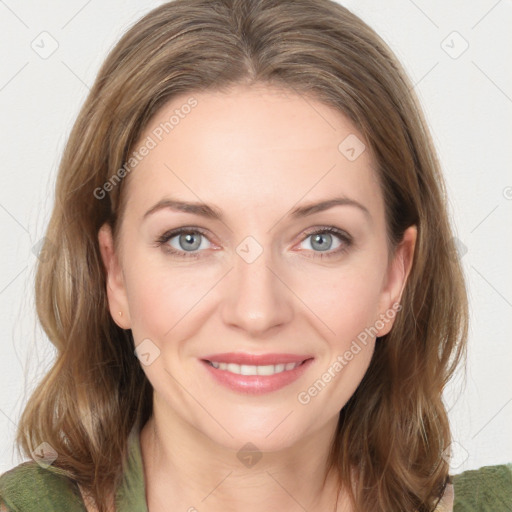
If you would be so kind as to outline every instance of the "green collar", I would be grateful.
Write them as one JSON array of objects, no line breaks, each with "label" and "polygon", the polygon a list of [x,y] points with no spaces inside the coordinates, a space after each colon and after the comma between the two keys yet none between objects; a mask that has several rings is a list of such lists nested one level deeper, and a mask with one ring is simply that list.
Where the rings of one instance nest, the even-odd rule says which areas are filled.
[{"label": "green collar", "polygon": [[146,497],[144,476],[140,443],[140,429],[138,424],[135,424],[128,438],[128,455],[125,466],[121,483],[116,494],[117,512],[148,512]]}]

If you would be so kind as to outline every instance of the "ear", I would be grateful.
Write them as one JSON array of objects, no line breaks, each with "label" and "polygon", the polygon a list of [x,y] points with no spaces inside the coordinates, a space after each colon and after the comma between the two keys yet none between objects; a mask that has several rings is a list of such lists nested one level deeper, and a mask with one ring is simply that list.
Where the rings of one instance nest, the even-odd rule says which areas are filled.
[{"label": "ear", "polygon": [[98,238],[101,255],[106,273],[106,282],[107,294],[110,312],[113,319],[116,324],[123,329],[131,329],[131,324],[127,298],[123,275],[118,256],[115,250],[111,226],[106,223],[100,227],[98,234]]},{"label": "ear", "polygon": [[404,233],[402,240],[395,250],[392,261],[389,263],[385,284],[381,294],[380,309],[380,322],[376,321],[376,325],[384,324],[382,328],[378,329],[377,338],[387,334],[391,331],[398,308],[412,265],[417,237],[417,226],[410,226]]}]

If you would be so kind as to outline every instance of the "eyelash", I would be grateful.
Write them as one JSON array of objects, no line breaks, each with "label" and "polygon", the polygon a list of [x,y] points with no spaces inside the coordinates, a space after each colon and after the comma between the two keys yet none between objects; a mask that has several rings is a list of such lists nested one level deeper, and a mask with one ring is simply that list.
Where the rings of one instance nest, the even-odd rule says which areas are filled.
[{"label": "eyelash", "polygon": [[[200,228],[190,227],[183,227],[163,233],[156,241],[156,246],[161,247],[168,253],[179,258],[196,259],[200,257],[200,251],[196,252],[177,251],[166,243],[171,239],[184,233],[189,234],[200,234],[207,238],[206,232]],[[340,247],[329,252],[324,252],[312,251],[316,254],[307,257],[314,258],[318,258],[322,259],[338,256],[348,251],[353,242],[351,237],[343,231],[337,228],[324,226],[308,232],[301,242],[313,235],[328,233],[334,235],[340,239],[342,243]]]}]

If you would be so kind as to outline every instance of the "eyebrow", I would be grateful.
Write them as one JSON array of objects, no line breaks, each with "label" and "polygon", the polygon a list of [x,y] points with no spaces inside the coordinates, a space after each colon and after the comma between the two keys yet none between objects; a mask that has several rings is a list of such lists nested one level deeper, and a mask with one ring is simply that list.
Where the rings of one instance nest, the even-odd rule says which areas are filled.
[{"label": "eyebrow", "polygon": [[[193,214],[214,220],[223,221],[223,215],[222,210],[215,206],[200,202],[187,202],[169,198],[164,198],[151,207],[143,216],[143,220],[159,210],[166,209]],[[346,197],[336,197],[318,202],[306,204],[293,209],[288,215],[294,218],[303,218],[310,215],[327,210],[336,206],[350,206],[355,207],[362,211],[369,220],[371,220],[371,215],[368,209],[363,205],[357,201]]]}]

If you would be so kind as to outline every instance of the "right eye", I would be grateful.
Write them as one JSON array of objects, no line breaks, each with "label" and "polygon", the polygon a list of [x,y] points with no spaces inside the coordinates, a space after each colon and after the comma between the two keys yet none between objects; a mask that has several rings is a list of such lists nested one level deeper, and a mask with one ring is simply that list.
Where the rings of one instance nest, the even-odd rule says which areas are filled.
[{"label": "right eye", "polygon": [[[183,258],[195,258],[199,257],[200,249],[206,249],[203,244],[203,240],[208,240],[203,230],[197,228],[185,227],[180,228],[163,233],[156,241],[157,245],[162,247],[164,251],[175,256]],[[174,244],[169,243],[175,239]]]}]

